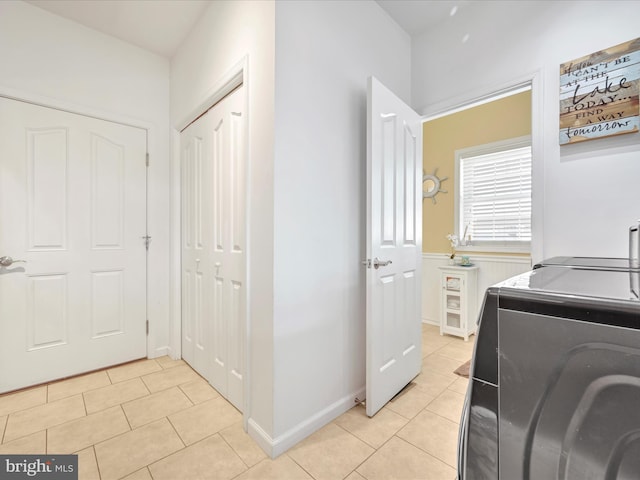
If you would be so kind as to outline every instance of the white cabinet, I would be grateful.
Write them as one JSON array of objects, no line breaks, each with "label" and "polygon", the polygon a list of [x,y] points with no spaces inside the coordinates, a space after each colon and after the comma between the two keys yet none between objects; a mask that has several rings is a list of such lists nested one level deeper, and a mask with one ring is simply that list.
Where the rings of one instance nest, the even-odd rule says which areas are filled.
[{"label": "white cabinet", "polygon": [[450,334],[463,337],[466,342],[471,334],[475,333],[476,324],[475,320],[477,301],[477,285],[478,267],[474,266],[467,267],[457,266],[438,267],[441,271],[441,285],[442,289],[441,304],[440,334]]}]

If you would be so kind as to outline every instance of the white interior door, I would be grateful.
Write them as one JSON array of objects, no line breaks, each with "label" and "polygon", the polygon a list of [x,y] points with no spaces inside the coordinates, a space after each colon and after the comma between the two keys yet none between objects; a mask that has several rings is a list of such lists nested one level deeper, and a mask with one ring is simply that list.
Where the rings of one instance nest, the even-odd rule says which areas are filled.
[{"label": "white interior door", "polygon": [[366,337],[367,351],[366,405],[367,415],[372,416],[416,376],[421,372],[421,266],[422,218],[422,126],[420,116],[374,78],[368,78],[367,161],[367,305]]},{"label": "white interior door", "polygon": [[146,134],[144,130],[0,97],[0,256],[10,256],[17,261],[0,269],[0,393],[140,358],[146,356],[146,251],[143,238],[146,234]]},{"label": "white interior door", "polygon": [[245,306],[245,163],[244,148],[243,88],[238,88],[184,130],[181,135],[182,194],[182,349],[184,358],[238,409],[242,410]]}]

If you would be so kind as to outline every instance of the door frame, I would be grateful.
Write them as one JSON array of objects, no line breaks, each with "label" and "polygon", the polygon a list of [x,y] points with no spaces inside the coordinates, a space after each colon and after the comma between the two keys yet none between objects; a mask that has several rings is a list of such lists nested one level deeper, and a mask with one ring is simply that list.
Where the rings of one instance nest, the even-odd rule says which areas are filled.
[{"label": "door frame", "polygon": [[245,180],[244,184],[245,210],[245,243],[246,247],[245,276],[246,287],[245,302],[244,346],[243,403],[243,429],[247,431],[250,414],[250,362],[251,312],[250,308],[251,288],[249,263],[251,249],[250,240],[250,221],[251,217],[249,191],[251,175],[251,163],[249,145],[249,80],[248,69],[249,59],[246,55],[216,81],[189,112],[176,124],[171,125],[171,184],[170,207],[171,211],[170,230],[170,323],[169,334],[170,356],[175,359],[181,358],[182,323],[181,300],[181,228],[182,224],[181,203],[181,148],[180,135],[181,131],[238,87],[243,85],[244,116],[243,114]]},{"label": "door frame", "polygon": [[543,121],[543,84],[542,71],[535,70],[503,83],[490,85],[486,88],[472,91],[468,93],[425,108],[421,113],[422,117],[422,123],[455,113],[511,94],[522,87],[531,86],[531,124],[532,168],[532,239],[530,255],[532,265],[544,259],[544,187],[544,167],[543,154],[544,150]]},{"label": "door frame", "polygon": [[[153,158],[158,150],[154,125],[141,119],[82,105],[0,85],[0,97],[32,104],[61,111],[141,129],[146,132],[146,149],[149,156]],[[150,332],[155,331],[156,321],[149,311],[149,304],[155,300],[163,297],[163,292],[152,290],[149,281],[149,265],[153,262],[162,262],[164,255],[160,249],[149,249],[146,253],[145,277],[146,287],[145,310]],[[157,352],[157,342],[154,335],[147,334],[146,343],[146,358],[152,358],[166,354],[166,349],[161,348]],[[152,217],[151,210],[156,202],[151,202],[149,193],[150,175],[149,167],[147,167],[146,176],[146,234],[149,235],[150,218]]]}]

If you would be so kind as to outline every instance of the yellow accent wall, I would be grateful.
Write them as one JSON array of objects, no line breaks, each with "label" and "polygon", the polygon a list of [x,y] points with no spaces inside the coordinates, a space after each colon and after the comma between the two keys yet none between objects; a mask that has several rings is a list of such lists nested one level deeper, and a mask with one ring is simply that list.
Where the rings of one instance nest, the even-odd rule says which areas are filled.
[{"label": "yellow accent wall", "polygon": [[454,232],[455,178],[455,150],[499,141],[531,134],[531,90],[514,95],[423,123],[423,166],[425,173],[433,173],[437,167],[437,176],[441,178],[448,177],[441,185],[441,189],[448,193],[437,193],[435,205],[431,198],[423,199],[423,251],[433,253],[450,253],[450,245],[445,235]]}]

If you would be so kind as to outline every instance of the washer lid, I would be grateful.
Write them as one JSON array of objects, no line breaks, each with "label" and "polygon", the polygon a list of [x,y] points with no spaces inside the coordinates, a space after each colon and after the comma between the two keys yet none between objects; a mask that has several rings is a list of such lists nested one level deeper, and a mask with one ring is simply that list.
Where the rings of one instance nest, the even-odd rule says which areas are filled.
[{"label": "washer lid", "polygon": [[639,295],[640,272],[634,271],[612,270],[600,270],[574,267],[570,268],[555,266],[544,266],[505,281],[496,286],[502,289],[506,288],[542,294],[555,294],[576,297],[587,297],[592,299],[619,300],[640,303]]}]

